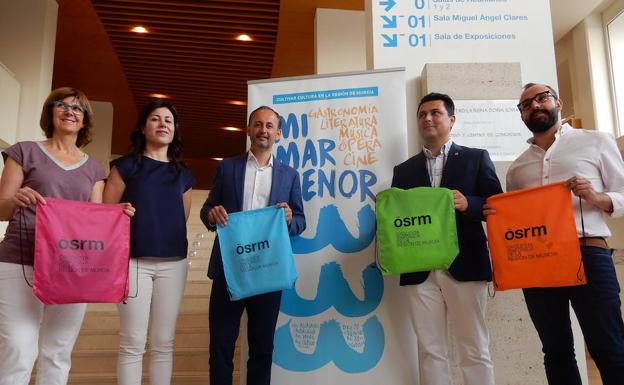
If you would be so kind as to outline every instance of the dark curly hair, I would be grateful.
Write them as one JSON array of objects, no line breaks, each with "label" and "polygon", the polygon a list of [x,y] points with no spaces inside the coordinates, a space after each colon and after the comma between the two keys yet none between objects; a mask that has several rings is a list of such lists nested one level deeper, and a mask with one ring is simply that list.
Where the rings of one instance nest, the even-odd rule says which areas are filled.
[{"label": "dark curly hair", "polygon": [[46,138],[51,138],[54,132],[54,128],[52,115],[53,115],[54,102],[63,100],[68,97],[73,97],[77,99],[79,103],[83,108],[83,126],[78,133],[76,142],[76,146],[80,148],[86,146],[91,140],[93,121],[93,110],[85,94],[81,91],[77,89],[69,87],[61,87],[52,91],[46,99],[43,106],[40,118],[40,126],[44,132]]},{"label": "dark curly hair", "polygon": [[147,119],[152,112],[159,108],[166,108],[172,113],[174,121],[174,130],[172,142],[168,145],[167,154],[169,160],[176,170],[179,166],[186,167],[185,163],[182,160],[182,142],[179,127],[178,113],[174,105],[170,102],[163,99],[155,99],[146,104],[142,109],[139,115],[134,129],[130,136],[131,142],[129,155],[134,156],[140,164],[146,147],[146,138],[143,130],[147,122]]}]

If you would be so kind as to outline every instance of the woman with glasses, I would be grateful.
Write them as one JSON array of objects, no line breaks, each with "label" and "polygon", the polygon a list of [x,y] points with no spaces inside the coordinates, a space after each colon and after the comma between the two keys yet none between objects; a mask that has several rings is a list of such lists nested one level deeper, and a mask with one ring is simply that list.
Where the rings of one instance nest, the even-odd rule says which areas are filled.
[{"label": "woman with glasses", "polygon": [[181,144],[177,111],[171,103],[165,100],[154,100],[143,108],[131,136],[132,146],[129,154],[112,162],[111,172],[104,191],[104,201],[110,203],[128,201],[138,210],[131,224],[130,297],[125,303],[118,304],[120,319],[120,344],[117,371],[119,385],[140,385],[142,380],[142,361],[147,339],[148,324],[151,318],[149,341],[151,349],[149,371],[150,385],[167,385],[171,383],[174,340],[176,321],[186,282],[188,264],[186,260],[187,250],[187,234],[186,225],[191,205],[191,188],[196,182],[190,171],[181,160]]},{"label": "woman with glasses", "polygon": [[85,95],[79,90],[67,87],[54,90],[46,99],[41,114],[40,125],[46,137],[44,141],[24,141],[11,146],[2,152],[5,164],[0,181],[0,220],[9,221],[5,236],[0,245],[0,385],[28,385],[34,363],[38,357],[36,385],[63,385],[67,383],[71,352],[79,331],[86,308],[86,304],[44,305],[33,294],[28,282],[32,282],[33,274],[34,248],[35,204],[46,204],[43,196],[82,201],[101,202],[105,175],[103,168],[97,161],[83,152],[81,148],[90,142],[93,119],[92,109]]}]

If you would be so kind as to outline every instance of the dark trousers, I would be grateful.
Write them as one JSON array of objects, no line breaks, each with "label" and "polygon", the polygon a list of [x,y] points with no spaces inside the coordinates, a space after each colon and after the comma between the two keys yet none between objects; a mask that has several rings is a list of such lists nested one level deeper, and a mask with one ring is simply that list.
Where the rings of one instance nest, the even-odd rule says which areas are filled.
[{"label": "dark trousers", "polygon": [[624,385],[624,325],[622,319],[619,294],[620,290],[611,256],[611,250],[594,247],[581,247],[584,267],[588,285],[556,288],[532,288],[523,290],[529,313],[543,346],[545,370],[549,385],[582,385],[575,357],[569,309],[570,302],[577,317],[589,352],[598,367],[604,385]]},{"label": "dark trousers", "polygon": [[248,318],[248,335],[249,357],[247,364],[247,385],[270,385],[274,334],[281,300],[281,291],[269,293],[251,297],[236,301],[231,301],[228,294],[224,277],[220,276],[213,280],[209,309],[210,353],[210,385],[232,385],[233,361],[236,340],[239,334],[240,320],[244,309],[246,309]]}]

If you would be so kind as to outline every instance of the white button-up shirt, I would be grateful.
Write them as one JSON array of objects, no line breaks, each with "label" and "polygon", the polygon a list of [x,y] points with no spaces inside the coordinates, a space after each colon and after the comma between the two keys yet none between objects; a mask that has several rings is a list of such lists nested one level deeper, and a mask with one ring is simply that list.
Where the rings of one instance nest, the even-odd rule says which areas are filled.
[{"label": "white button-up shirt", "polygon": [[268,164],[261,167],[256,158],[251,151],[249,151],[246,165],[245,176],[243,200],[243,211],[266,207],[268,206],[272,182],[273,156],[271,156]]},{"label": "white button-up shirt", "polygon": [[431,187],[439,187],[440,185],[443,173],[444,167],[446,163],[452,142],[450,139],[442,147],[438,156],[434,156],[430,150],[424,147],[423,148],[423,152],[425,156],[427,169],[429,175],[429,179],[431,183]]},{"label": "white button-up shirt", "polygon": [[[507,173],[507,191],[515,190],[563,181],[575,176],[583,177],[590,181],[595,191],[607,193],[613,202],[613,217],[624,215],[624,163],[614,140],[609,134],[591,130],[575,129],[565,123],[555,135],[555,141],[546,151],[534,144],[533,139],[529,139],[530,147],[513,162]],[[580,209],[578,197],[574,196],[573,201],[578,236],[598,236],[607,237],[611,234],[604,220],[605,212],[583,200],[582,207],[585,235],[582,231]]]}]

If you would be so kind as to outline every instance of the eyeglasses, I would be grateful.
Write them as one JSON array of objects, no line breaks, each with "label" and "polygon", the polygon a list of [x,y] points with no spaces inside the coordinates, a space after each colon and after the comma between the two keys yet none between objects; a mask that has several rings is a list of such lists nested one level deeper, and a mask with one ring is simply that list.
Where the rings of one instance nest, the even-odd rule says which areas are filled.
[{"label": "eyeglasses", "polygon": [[531,106],[533,102],[534,101],[535,101],[540,104],[544,103],[550,97],[551,97],[556,100],[556,96],[551,93],[549,90],[536,94],[533,98],[528,98],[520,102],[520,103],[516,105],[520,112],[524,112],[528,110]]},{"label": "eyeglasses", "polygon": [[52,106],[60,109],[64,111],[70,111],[74,113],[75,114],[84,114],[85,108],[78,104],[70,104],[63,101],[54,101]]}]

